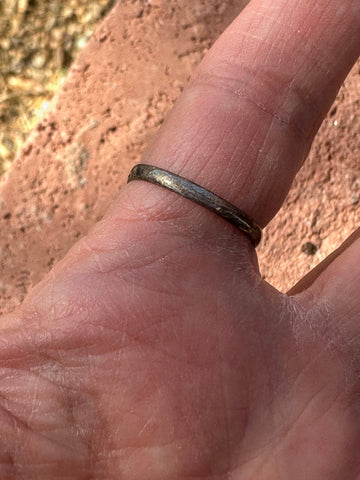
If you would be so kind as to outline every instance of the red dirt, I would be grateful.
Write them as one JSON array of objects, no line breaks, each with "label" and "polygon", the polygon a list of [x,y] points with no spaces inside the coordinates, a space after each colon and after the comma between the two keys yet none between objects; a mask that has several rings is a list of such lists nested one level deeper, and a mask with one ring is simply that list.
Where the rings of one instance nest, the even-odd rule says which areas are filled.
[{"label": "red dirt", "polygon": [[[0,313],[10,312],[21,302],[25,295],[68,250],[104,213],[125,181],[131,166],[139,161],[148,141],[162,122],[193,70],[209,47],[244,6],[246,0],[184,0],[181,5],[175,0],[149,0],[145,6],[141,0],[132,2],[119,2],[103,23],[71,70],[64,86],[54,102],[52,112],[36,128],[11,168],[0,182]],[[259,252],[262,274],[269,282],[284,291],[335,248],[356,228],[360,188],[358,156],[360,144],[359,136],[360,68],[359,62],[348,78],[315,141],[308,160],[298,175],[282,210],[266,230]]]}]

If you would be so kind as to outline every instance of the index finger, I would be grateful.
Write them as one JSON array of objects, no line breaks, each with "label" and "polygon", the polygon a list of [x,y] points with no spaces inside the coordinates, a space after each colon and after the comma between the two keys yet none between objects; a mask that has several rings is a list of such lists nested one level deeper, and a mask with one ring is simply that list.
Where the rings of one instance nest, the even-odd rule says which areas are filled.
[{"label": "index finger", "polygon": [[[263,226],[271,219],[280,207],[295,175],[307,154],[314,136],[345,77],[360,52],[360,4],[358,0],[319,0],[315,2],[311,0],[253,0],[214,45],[193,76],[162,129],[145,154],[144,161],[182,175],[213,191],[239,207]],[[150,188],[158,200],[164,192],[155,193],[154,187],[137,182],[131,186],[133,198],[138,198],[140,207],[150,198],[143,192]],[[172,198],[172,209],[184,211],[194,207]],[[214,225],[219,221],[197,208],[202,220],[207,219]]]}]

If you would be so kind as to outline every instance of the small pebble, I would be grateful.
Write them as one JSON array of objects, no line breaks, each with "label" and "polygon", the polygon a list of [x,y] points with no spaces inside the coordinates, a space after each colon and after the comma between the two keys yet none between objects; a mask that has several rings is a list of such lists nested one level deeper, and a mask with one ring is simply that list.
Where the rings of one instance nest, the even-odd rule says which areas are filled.
[{"label": "small pebble", "polygon": [[75,43],[76,47],[78,50],[82,50],[86,45],[88,42],[89,38],[86,36],[81,36],[81,37],[77,39]]},{"label": "small pebble", "polygon": [[40,69],[44,67],[45,64],[47,59],[47,54],[46,56],[45,52],[39,52],[35,54],[31,61],[32,64],[34,68]]},{"label": "small pebble", "polygon": [[316,245],[314,243],[310,242],[305,242],[307,243],[303,244],[301,248],[302,252],[310,256],[314,255],[316,253],[318,249]]}]

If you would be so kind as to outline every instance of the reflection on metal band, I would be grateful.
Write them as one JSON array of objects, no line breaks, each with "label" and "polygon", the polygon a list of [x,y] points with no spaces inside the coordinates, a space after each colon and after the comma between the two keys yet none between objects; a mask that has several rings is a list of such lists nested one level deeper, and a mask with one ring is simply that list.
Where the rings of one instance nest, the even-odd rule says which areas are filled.
[{"label": "reflection on metal band", "polygon": [[169,171],[154,166],[143,164],[137,164],[131,171],[128,178],[128,182],[135,180],[143,180],[166,188],[204,207],[222,217],[237,227],[249,237],[255,247],[259,244],[262,235],[261,228],[247,215],[235,206],[228,202],[222,198],[201,186]]}]

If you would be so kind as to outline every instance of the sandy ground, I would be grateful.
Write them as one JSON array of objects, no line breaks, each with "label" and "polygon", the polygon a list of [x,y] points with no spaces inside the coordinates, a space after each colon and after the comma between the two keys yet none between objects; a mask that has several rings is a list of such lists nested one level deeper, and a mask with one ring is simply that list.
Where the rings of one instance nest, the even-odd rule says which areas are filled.
[{"label": "sandy ground", "polygon": [[0,2],[0,171],[0,175],[8,169],[25,140],[36,124],[42,112],[46,110],[50,100],[61,84],[69,67],[80,50],[84,47],[99,23],[115,3],[115,0],[37,0],[5,0]]},{"label": "sandy ground", "polygon": [[[53,102],[50,112],[37,126],[15,161],[0,183],[0,313],[10,312],[19,304],[27,293],[68,250],[104,213],[125,181],[132,165],[140,161],[142,153],[152,135],[158,129],[195,67],[217,37],[244,7],[244,0],[151,0],[136,0],[132,2],[118,2],[72,67],[63,88]],[[360,62],[358,63],[345,83],[330,113],[324,122],[314,143],[308,160],[297,176],[283,208],[265,231],[264,238],[258,251],[263,277],[284,292],[340,244],[357,226],[360,195],[360,182],[358,157],[359,147]]]}]

